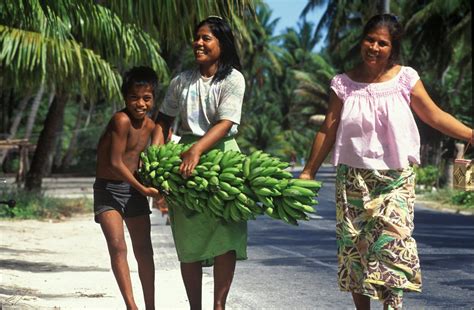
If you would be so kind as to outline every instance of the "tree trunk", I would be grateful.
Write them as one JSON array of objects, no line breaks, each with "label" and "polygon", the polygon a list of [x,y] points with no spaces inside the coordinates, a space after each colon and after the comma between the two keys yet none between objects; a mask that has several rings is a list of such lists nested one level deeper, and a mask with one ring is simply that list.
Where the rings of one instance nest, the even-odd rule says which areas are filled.
[{"label": "tree trunk", "polygon": [[59,93],[57,93],[50,107],[42,130],[37,143],[30,170],[29,170],[26,178],[25,187],[28,191],[38,191],[41,189],[42,181],[47,169],[49,155],[53,152],[56,144],[56,135],[64,115],[65,106],[67,101],[67,96]]},{"label": "tree trunk", "polygon": [[56,138],[57,136],[55,143],[54,151],[49,154],[48,161],[48,165],[45,171],[45,176],[50,176],[53,171],[57,171],[60,165],[62,157],[62,147],[64,136],[64,115],[60,120],[60,124],[58,125],[58,129],[56,133]]},{"label": "tree trunk", "polygon": [[390,12],[390,0],[382,0],[382,13],[385,14],[389,14]]},{"label": "tree trunk", "polygon": [[80,96],[79,103],[79,107],[76,120],[75,127],[73,131],[72,136],[70,140],[70,143],[66,152],[62,159],[61,166],[60,164],[59,170],[62,171],[68,169],[72,162],[77,143],[79,132],[81,125],[81,118],[84,108],[84,99]]},{"label": "tree trunk", "polygon": [[25,134],[24,138],[29,140],[34,125],[38,110],[41,103],[41,100],[44,93],[45,86],[44,79],[38,90],[38,91],[35,96],[32,105],[26,126]]},{"label": "tree trunk", "polygon": [[[9,133],[7,137],[7,139],[11,139],[15,138],[19,125],[23,116],[23,114],[28,102],[31,97],[31,93],[29,91],[26,96],[20,101],[15,117],[10,128]],[[8,152],[8,150],[0,150],[0,165],[2,165]]]}]

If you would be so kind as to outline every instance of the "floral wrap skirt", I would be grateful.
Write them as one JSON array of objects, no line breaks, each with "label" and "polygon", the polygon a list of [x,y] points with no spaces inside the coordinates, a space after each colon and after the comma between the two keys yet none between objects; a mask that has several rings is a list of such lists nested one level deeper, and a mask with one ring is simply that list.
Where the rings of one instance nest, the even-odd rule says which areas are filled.
[{"label": "floral wrap skirt", "polygon": [[365,295],[375,299],[379,299],[390,306],[396,308],[402,308],[403,291],[421,291],[421,275],[416,243],[412,236],[414,225],[415,175],[412,167],[395,170],[377,170],[353,168],[342,164],[337,166],[336,193],[336,230],[338,250],[338,282],[341,290]]}]

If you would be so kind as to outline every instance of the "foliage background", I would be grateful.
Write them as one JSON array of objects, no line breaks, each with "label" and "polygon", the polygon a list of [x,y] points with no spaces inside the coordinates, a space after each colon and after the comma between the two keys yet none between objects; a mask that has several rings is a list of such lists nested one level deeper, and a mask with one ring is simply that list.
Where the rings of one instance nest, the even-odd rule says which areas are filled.
[{"label": "foliage background", "polygon": [[[261,149],[288,161],[295,155],[300,163],[306,158],[318,125],[311,121],[311,116],[324,114],[327,108],[328,88],[331,77],[353,66],[358,60],[358,46],[362,25],[374,14],[386,10],[396,14],[405,26],[406,36],[403,44],[402,63],[413,67],[419,72],[424,84],[437,104],[467,124],[473,127],[471,2],[466,0],[389,1],[389,8],[381,8],[382,1],[325,1],[309,0],[297,27],[288,29],[279,35],[274,33],[278,19],[272,17],[272,11],[264,1],[231,0],[227,1],[163,1],[21,0],[0,2],[0,139],[26,138],[38,146],[31,156],[26,188],[41,188],[41,178],[52,173],[95,175],[95,143],[114,111],[123,108],[118,89],[123,72],[134,65],[150,65],[160,74],[161,83],[154,113],[163,99],[169,79],[182,70],[193,66],[190,44],[194,25],[205,16],[218,15],[229,20],[237,37],[246,85],[243,117],[237,138],[244,152]],[[454,157],[454,141],[418,122],[422,138],[422,164],[442,167]],[[13,173],[18,167],[18,153],[1,154],[2,173]],[[325,9],[321,21],[306,20],[305,13],[315,9]],[[323,39],[326,47],[320,52],[315,52],[315,45]]]}]

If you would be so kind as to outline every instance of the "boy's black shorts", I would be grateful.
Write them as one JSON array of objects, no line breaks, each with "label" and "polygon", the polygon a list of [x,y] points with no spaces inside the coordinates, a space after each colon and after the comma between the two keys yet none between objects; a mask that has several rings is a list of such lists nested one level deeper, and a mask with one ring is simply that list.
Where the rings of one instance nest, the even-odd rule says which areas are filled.
[{"label": "boy's black shorts", "polygon": [[97,216],[103,212],[111,210],[116,210],[125,218],[151,214],[149,203],[146,197],[128,183],[123,181],[111,180],[96,178],[93,186],[94,192],[94,219],[97,223]]}]

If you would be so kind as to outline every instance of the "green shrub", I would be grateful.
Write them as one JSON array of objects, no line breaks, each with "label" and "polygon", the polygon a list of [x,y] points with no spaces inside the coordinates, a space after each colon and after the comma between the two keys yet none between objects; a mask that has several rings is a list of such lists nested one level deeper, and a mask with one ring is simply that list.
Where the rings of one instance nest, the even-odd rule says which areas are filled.
[{"label": "green shrub", "polygon": [[15,207],[11,208],[4,204],[0,204],[0,218],[12,218],[25,219],[52,218],[57,219],[71,216],[76,213],[81,213],[90,212],[92,209],[92,203],[90,199],[81,198],[79,199],[54,198],[45,196],[40,193],[34,193],[25,191],[21,189],[8,189],[0,192],[0,197],[4,200],[12,199],[16,201]]},{"label": "green shrub", "polygon": [[451,196],[451,203],[455,204],[456,205],[463,205],[469,208],[474,208],[474,193],[472,192],[458,191],[454,191],[452,195]]},{"label": "green shrub", "polygon": [[416,179],[417,184],[419,185],[423,185],[430,188],[436,185],[440,174],[438,167],[432,165],[428,165],[424,167],[415,167]]}]

